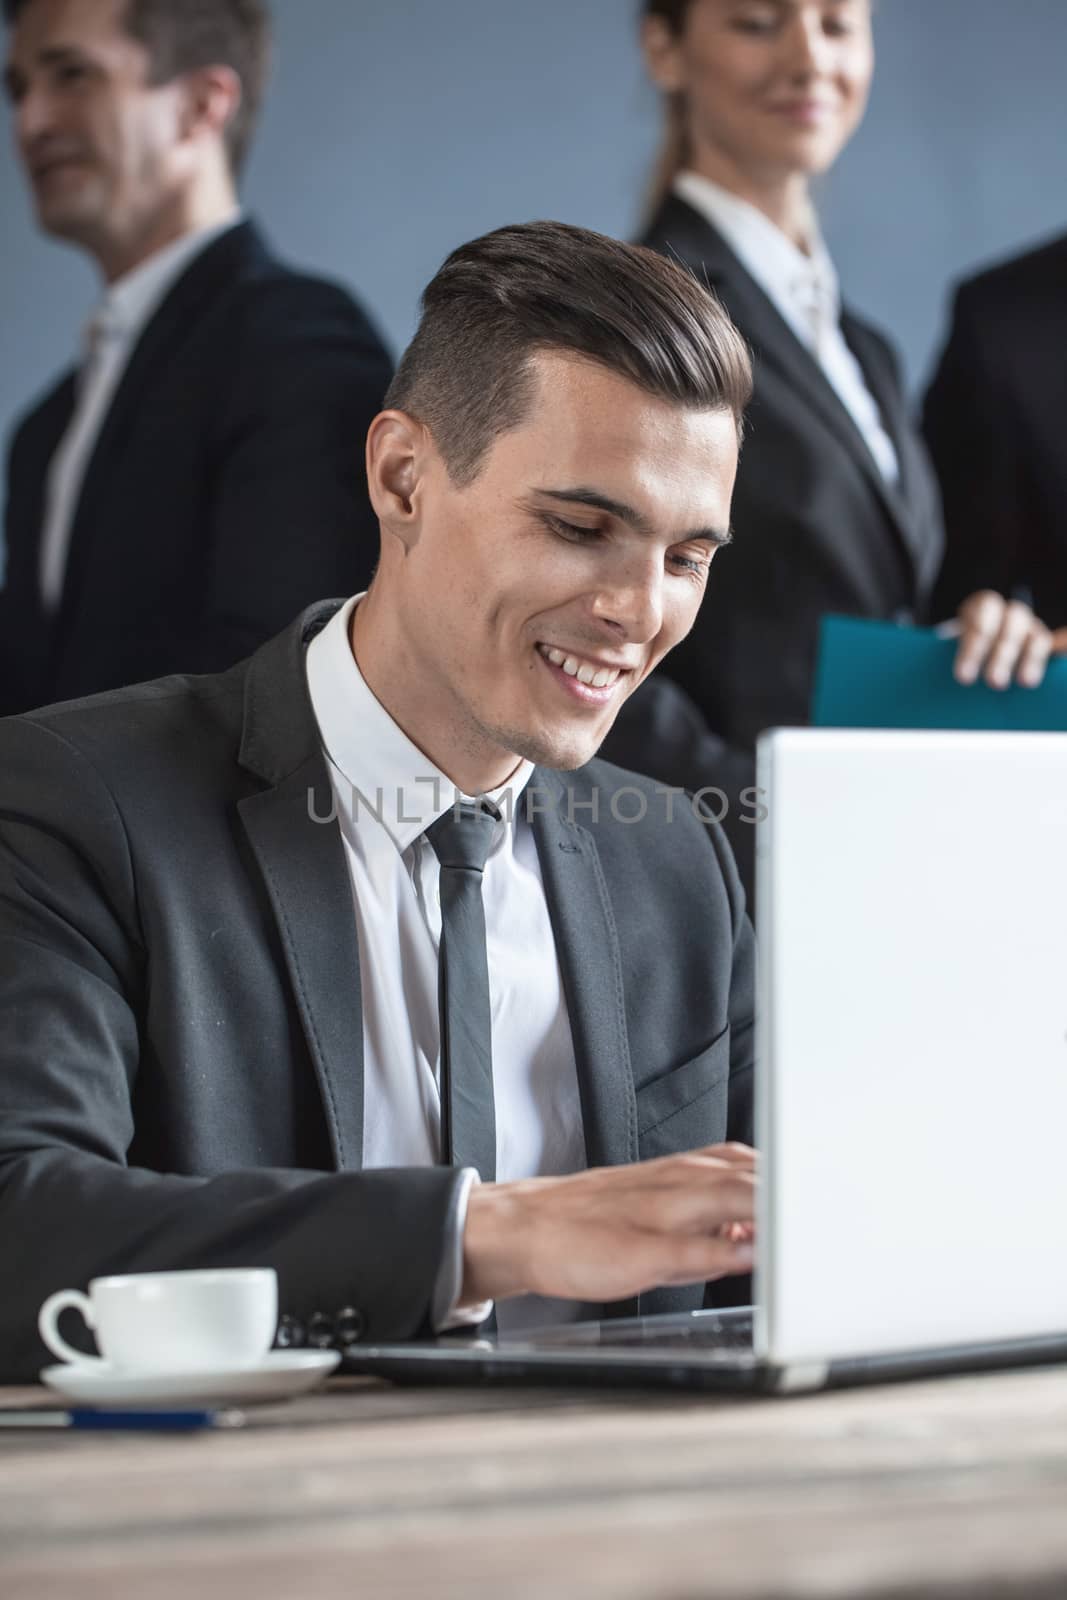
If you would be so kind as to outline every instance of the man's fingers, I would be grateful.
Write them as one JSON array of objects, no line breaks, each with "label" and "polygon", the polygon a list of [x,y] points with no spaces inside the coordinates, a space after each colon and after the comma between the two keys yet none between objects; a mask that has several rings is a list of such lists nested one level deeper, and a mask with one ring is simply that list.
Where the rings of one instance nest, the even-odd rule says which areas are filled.
[{"label": "man's fingers", "polygon": [[718,1231],[720,1237],[734,1244],[740,1243],[751,1242],[755,1235],[755,1226],[754,1222],[743,1223],[739,1222],[724,1224]]},{"label": "man's fingers", "polygon": [[748,1168],[754,1168],[758,1163],[758,1152],[751,1147],[738,1142],[730,1142],[721,1144],[703,1147],[693,1153],[697,1155]]},{"label": "man's fingers", "polygon": [[757,1179],[755,1174],[739,1168],[720,1167],[704,1176],[698,1162],[691,1162],[685,1170],[679,1169],[674,1181],[647,1194],[634,1196],[633,1208],[629,1214],[633,1222],[658,1233],[711,1234],[733,1223],[749,1224],[754,1220]]},{"label": "man's fingers", "polygon": [[754,1249],[752,1243],[694,1237],[674,1241],[660,1263],[660,1283],[671,1286],[682,1286],[751,1270],[754,1263]]},{"label": "man's fingers", "polygon": [[737,1241],[704,1235],[663,1236],[635,1231],[624,1238],[620,1253],[632,1274],[627,1292],[643,1292],[646,1287],[688,1285],[727,1275],[752,1270],[754,1251],[751,1241]]}]

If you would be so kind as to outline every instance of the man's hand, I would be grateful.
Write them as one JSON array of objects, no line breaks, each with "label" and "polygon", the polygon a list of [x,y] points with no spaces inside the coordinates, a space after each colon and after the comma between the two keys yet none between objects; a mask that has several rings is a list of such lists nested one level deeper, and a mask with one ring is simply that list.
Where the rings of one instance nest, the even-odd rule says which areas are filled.
[{"label": "man's hand", "polygon": [[1041,683],[1053,645],[1053,634],[1023,602],[1007,600],[993,590],[975,592],[962,603],[957,616],[960,638],[954,669],[958,683],[973,684],[981,674],[992,688],[1006,688],[1014,677],[1022,686],[1035,687]]},{"label": "man's hand", "polygon": [[1055,631],[1052,636],[1052,653],[1057,656],[1062,655],[1067,655],[1067,627]]},{"label": "man's hand", "polygon": [[464,1239],[463,1304],[530,1293],[602,1303],[625,1298],[657,1286],[689,1284],[749,1270],[754,1259],[751,1241],[755,1199],[755,1152],[741,1144],[727,1144],[626,1166],[594,1169],[572,1176],[476,1186],[470,1195]]}]

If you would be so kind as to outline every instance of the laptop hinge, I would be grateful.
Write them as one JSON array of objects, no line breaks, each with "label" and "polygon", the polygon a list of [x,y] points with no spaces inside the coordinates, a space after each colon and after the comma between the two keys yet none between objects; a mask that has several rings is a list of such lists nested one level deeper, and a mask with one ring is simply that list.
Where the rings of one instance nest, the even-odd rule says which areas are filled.
[{"label": "laptop hinge", "polygon": [[775,1393],[784,1394],[799,1393],[824,1388],[830,1374],[830,1364],[826,1362],[794,1364],[776,1369],[771,1373],[769,1386]]}]

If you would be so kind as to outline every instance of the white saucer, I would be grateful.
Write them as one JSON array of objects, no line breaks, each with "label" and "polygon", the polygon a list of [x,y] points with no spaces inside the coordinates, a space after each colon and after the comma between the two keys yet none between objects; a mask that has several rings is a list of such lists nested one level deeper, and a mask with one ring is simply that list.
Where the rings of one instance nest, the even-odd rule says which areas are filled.
[{"label": "white saucer", "polygon": [[180,1373],[139,1372],[116,1368],[102,1362],[91,1367],[65,1363],[49,1367],[40,1372],[41,1381],[72,1402],[81,1405],[152,1405],[179,1402],[192,1404],[247,1403],[282,1399],[310,1391],[336,1367],[341,1357],[337,1350],[274,1350],[253,1366]]}]

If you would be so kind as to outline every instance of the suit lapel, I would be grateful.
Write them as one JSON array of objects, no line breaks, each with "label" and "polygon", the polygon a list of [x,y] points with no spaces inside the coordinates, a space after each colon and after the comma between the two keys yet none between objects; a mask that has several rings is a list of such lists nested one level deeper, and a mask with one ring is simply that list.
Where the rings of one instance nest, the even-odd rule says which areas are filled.
[{"label": "suit lapel", "polygon": [[[913,563],[919,555],[920,533],[902,494],[885,481],[860,430],[812,353],[801,343],[772,302],[717,231],[687,203],[672,195],[651,226],[645,242],[674,256],[722,296],[728,310],[760,359],[771,364],[783,375],[800,402],[857,464],[887,515],[892,528]],[[881,408],[883,420],[899,449],[900,421],[895,405],[888,413],[885,404],[887,387],[880,370],[873,375],[867,339],[858,350],[849,334],[856,334],[856,324],[847,316],[842,319],[843,330]]]},{"label": "suit lapel", "polygon": [[252,224],[242,222],[207,246],[178,279],[140,334],[121,377],[87,465],[74,518],[61,614],[73,607],[103,519],[94,513],[97,501],[113,482],[116,461],[120,460],[131,424],[137,417],[145,387],[153,382],[200,320],[206,304],[251,263],[269,259],[260,235]]},{"label": "suit lapel", "polygon": [[590,1165],[620,1165],[638,1160],[635,1095],[630,1063],[618,936],[593,834],[567,818],[568,789],[555,773],[538,768],[528,789],[539,803],[543,795],[554,802],[546,809],[531,805],[531,818],[562,977],[574,1047],[582,1108],[587,1159]]},{"label": "suit lapel", "polygon": [[333,813],[332,792],[305,686],[303,655],[308,639],[330,618],[334,605],[313,607],[288,631],[256,654],[247,672],[241,764],[265,781],[269,787],[238,802],[239,815],[266,886],[309,1053],[316,1072],[337,1169],[350,1170],[361,1167],[363,1140],[363,1034],[358,938],[343,842]]}]

